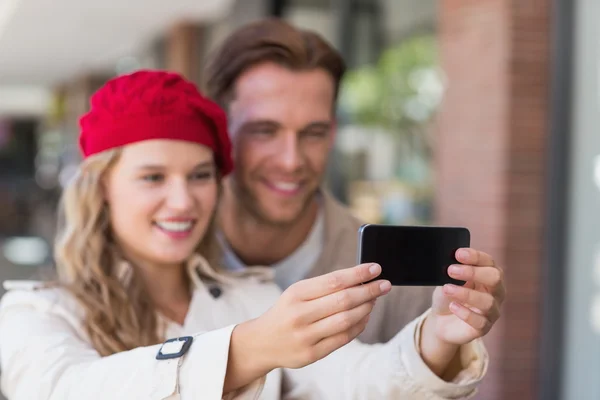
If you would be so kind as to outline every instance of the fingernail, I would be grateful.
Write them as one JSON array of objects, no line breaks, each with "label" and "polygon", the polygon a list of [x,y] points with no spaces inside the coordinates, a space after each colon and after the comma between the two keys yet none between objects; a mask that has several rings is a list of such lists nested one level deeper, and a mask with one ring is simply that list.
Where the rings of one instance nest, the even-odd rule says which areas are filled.
[{"label": "fingernail", "polygon": [[451,302],[449,306],[450,309],[455,312],[459,310],[459,309],[458,305],[454,302]]},{"label": "fingernail", "polygon": [[449,272],[454,275],[457,276],[463,275],[462,274],[462,267],[454,265],[449,267]]},{"label": "fingernail", "polygon": [[378,275],[380,270],[380,266],[377,264],[372,264],[370,268],[369,269],[370,274],[373,275]]},{"label": "fingernail", "polygon": [[456,293],[457,289],[457,287],[453,285],[449,284],[444,286],[444,291],[449,294],[453,294]]},{"label": "fingernail", "polygon": [[391,283],[389,281],[385,281],[380,284],[380,288],[381,292],[386,292],[391,289]]},{"label": "fingernail", "polygon": [[462,259],[468,259],[469,257],[469,251],[464,249],[459,252],[459,257]]}]

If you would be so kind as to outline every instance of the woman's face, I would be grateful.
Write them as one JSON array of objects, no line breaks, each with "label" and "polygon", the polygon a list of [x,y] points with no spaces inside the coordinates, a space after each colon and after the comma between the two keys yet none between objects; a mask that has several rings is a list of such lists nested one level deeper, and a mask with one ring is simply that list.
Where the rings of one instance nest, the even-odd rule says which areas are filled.
[{"label": "woman's face", "polygon": [[124,253],[132,262],[168,266],[181,263],[191,255],[205,234],[214,212],[218,191],[213,154],[212,150],[202,145],[181,141],[160,139],[145,141],[128,145],[124,148],[118,161],[108,173],[105,182],[106,199],[109,209],[110,221],[113,232]]}]

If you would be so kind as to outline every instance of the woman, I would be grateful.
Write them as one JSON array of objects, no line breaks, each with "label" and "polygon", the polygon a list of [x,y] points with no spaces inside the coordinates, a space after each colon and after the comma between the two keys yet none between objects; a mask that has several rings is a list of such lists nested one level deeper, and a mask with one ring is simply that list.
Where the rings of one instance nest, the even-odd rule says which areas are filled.
[{"label": "woman", "polygon": [[[386,345],[368,346],[352,340],[363,330],[376,298],[390,291],[390,282],[380,280],[365,284],[381,272],[378,265],[363,265],[297,283],[281,294],[273,282],[269,269],[254,269],[235,276],[214,268],[216,257],[212,224],[221,178],[233,169],[224,112],[198,93],[194,86],[172,73],[143,71],[111,80],[92,97],[91,111],[82,118],[80,143],[85,159],[78,174],[65,191],[60,211],[64,220],[57,237],[56,254],[59,279],[57,283],[9,282],[0,309],[0,357],[2,373],[2,389],[9,399],[207,399],[352,398],[440,399],[470,396],[487,368],[487,356],[474,328],[443,335],[425,315],[412,323]],[[455,318],[450,324],[465,323],[449,313],[437,320]]]}]

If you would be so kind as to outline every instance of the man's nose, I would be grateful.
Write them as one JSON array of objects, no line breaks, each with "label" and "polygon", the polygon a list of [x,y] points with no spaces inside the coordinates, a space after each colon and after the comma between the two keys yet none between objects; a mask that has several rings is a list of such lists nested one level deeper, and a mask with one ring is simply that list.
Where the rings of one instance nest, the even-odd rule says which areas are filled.
[{"label": "man's nose", "polygon": [[287,133],[280,138],[276,151],[278,151],[276,155],[279,165],[288,172],[294,172],[301,168],[304,162],[304,158],[302,153],[301,144],[298,139],[296,134],[292,133]]}]

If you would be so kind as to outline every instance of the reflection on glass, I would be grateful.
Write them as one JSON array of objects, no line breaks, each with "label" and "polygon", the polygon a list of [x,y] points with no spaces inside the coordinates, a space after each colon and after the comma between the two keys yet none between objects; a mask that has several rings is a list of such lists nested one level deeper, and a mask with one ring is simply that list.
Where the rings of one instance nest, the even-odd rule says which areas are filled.
[{"label": "reflection on glass", "polygon": [[591,326],[593,330],[596,334],[600,335],[600,294],[596,294],[592,300],[590,320],[591,320]]},{"label": "reflection on glass", "polygon": [[597,155],[594,160],[594,181],[599,191],[600,189],[600,155]]},{"label": "reflection on glass", "polygon": [[[592,277],[596,287],[596,293],[593,298],[590,310],[590,318],[591,326],[594,332],[600,335],[600,251],[597,250],[594,265],[592,269]],[[594,181],[598,190],[600,190],[600,155],[597,155],[594,160]]]}]

